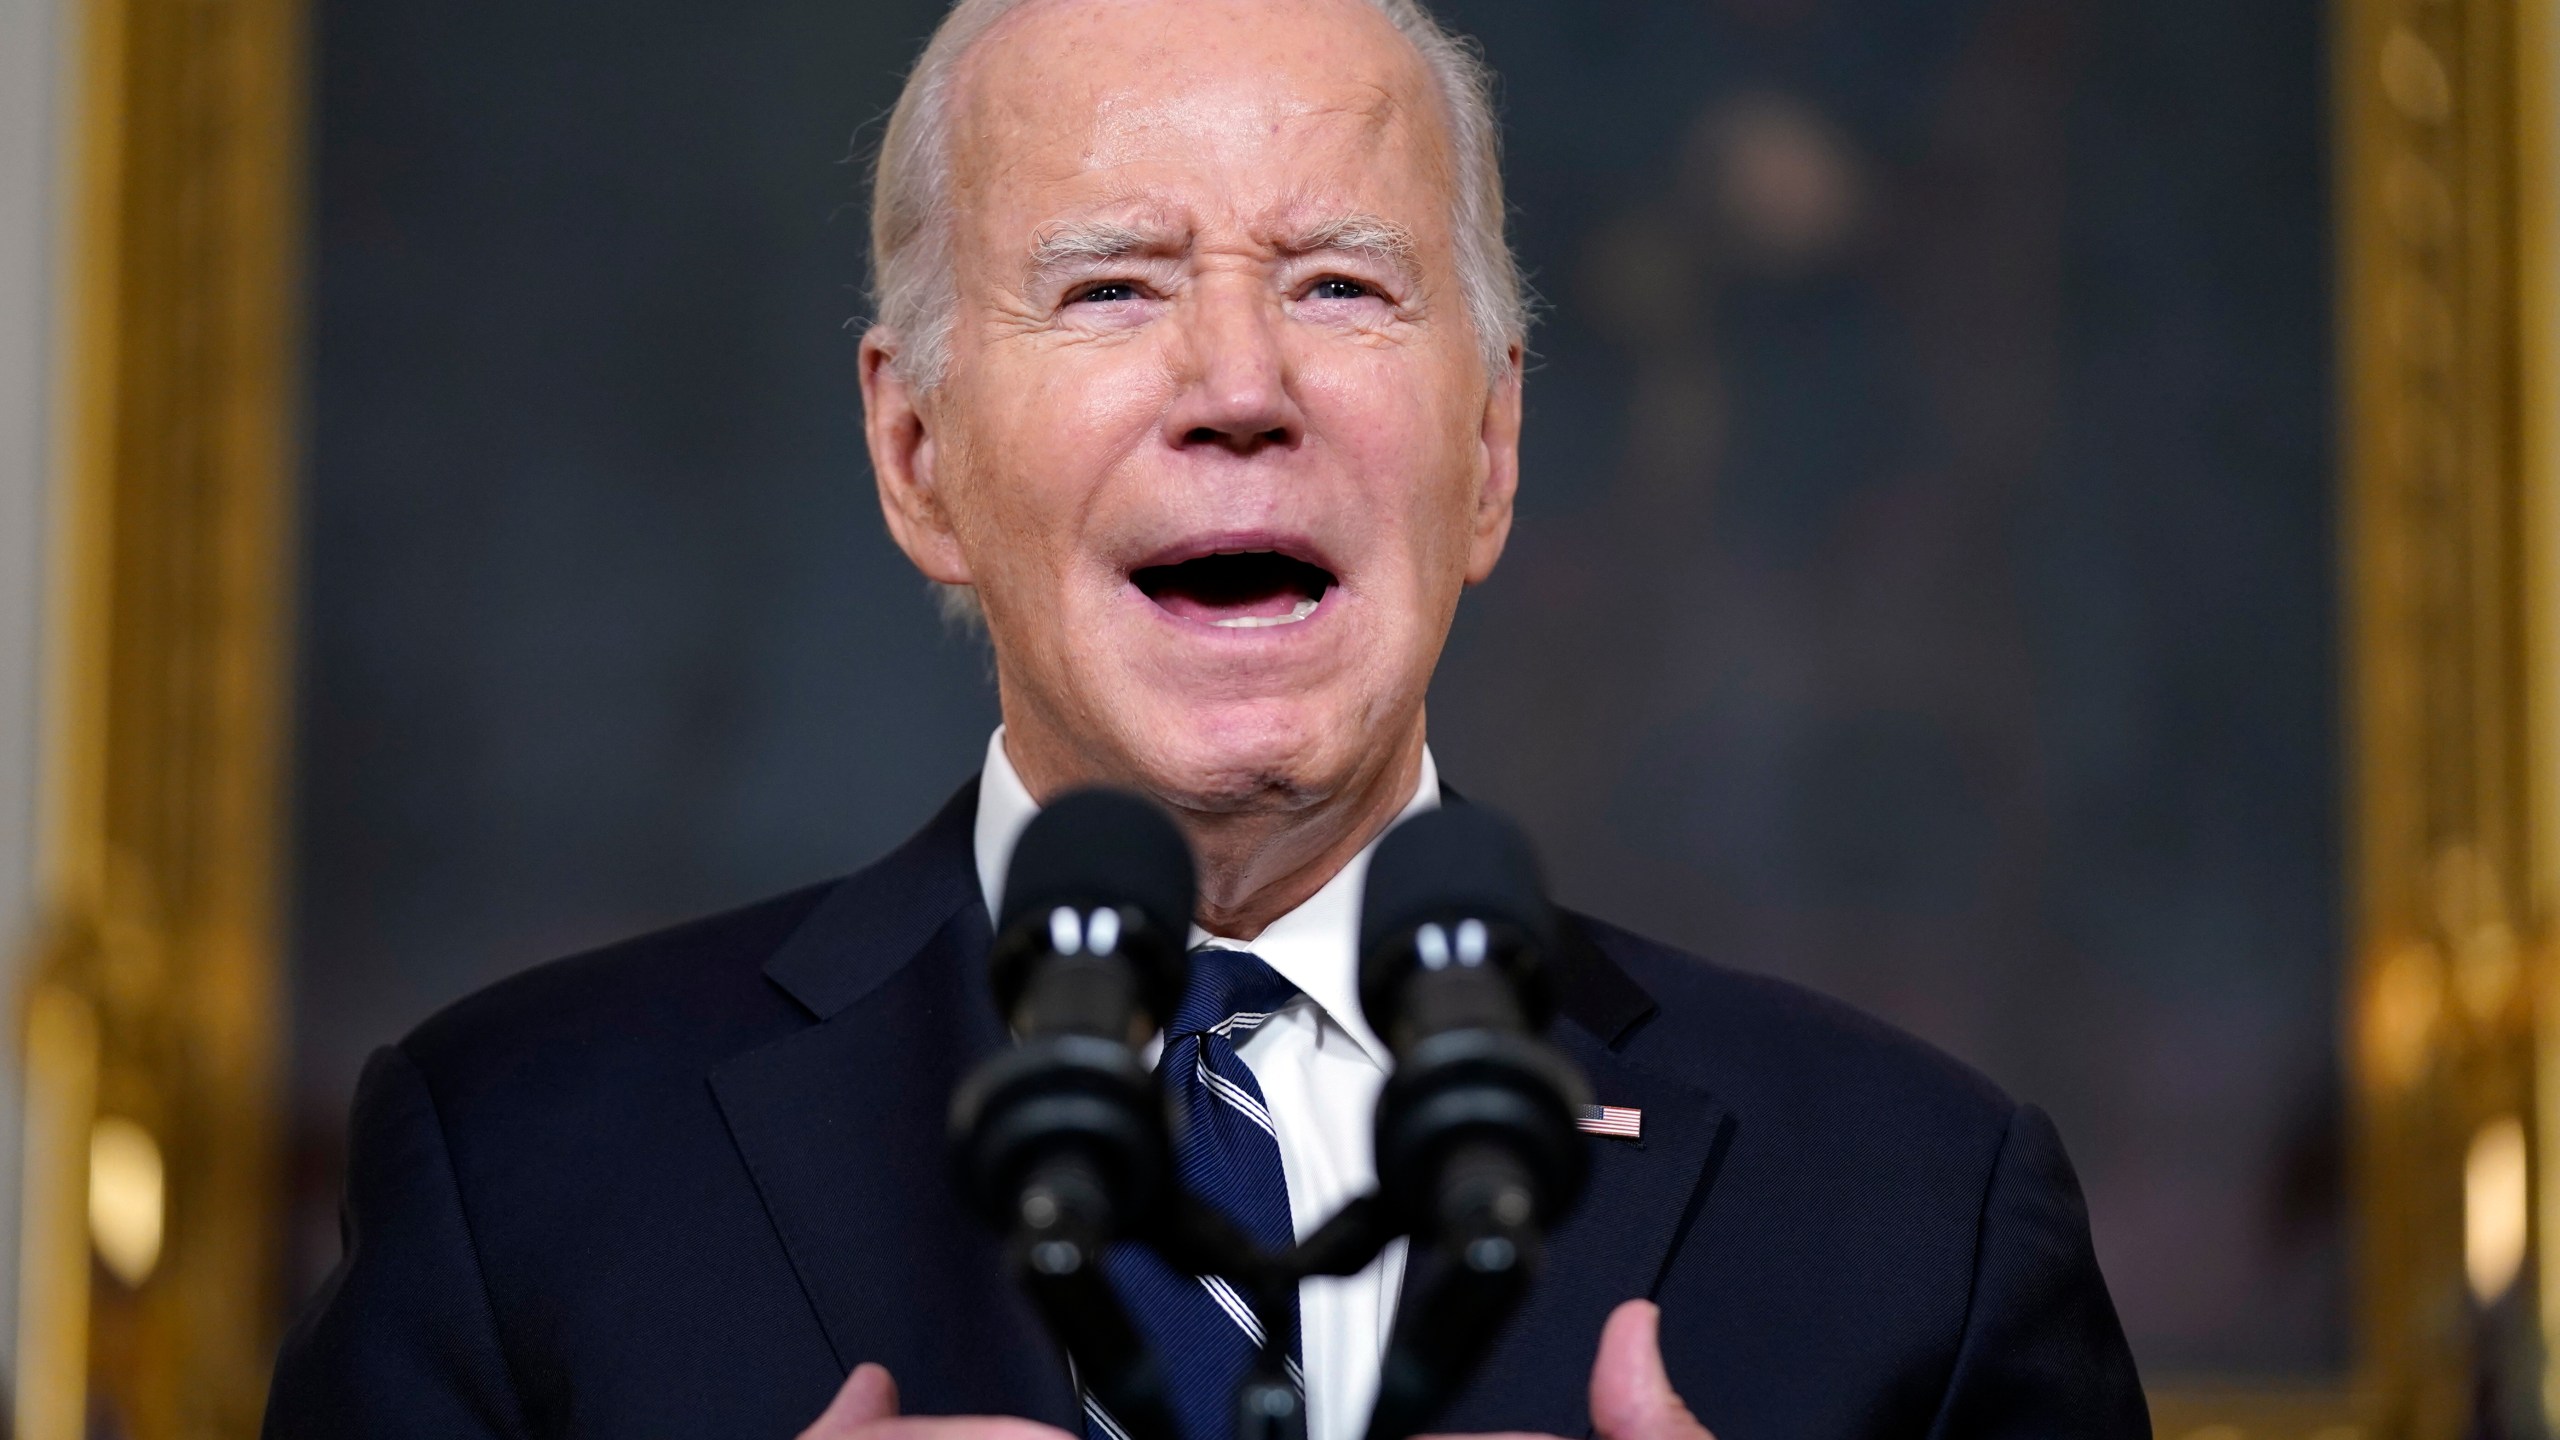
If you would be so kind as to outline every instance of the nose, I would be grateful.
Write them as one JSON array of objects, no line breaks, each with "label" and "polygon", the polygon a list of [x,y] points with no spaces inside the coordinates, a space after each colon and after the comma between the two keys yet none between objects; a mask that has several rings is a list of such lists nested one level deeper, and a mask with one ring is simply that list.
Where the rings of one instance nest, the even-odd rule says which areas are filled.
[{"label": "nose", "polygon": [[1183,326],[1178,397],[1166,416],[1166,440],[1178,448],[1213,447],[1242,457],[1296,445],[1304,432],[1303,418],[1294,399],[1277,300],[1243,277],[1219,277],[1196,288],[1180,321]]}]

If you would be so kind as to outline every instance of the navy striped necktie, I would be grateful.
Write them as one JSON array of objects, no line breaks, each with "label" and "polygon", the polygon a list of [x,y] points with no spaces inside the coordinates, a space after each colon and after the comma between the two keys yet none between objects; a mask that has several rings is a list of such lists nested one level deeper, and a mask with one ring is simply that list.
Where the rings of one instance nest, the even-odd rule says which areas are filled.
[{"label": "navy striped necktie", "polygon": [[[1185,1187],[1229,1216],[1265,1250],[1283,1250],[1294,1242],[1290,1204],[1273,1122],[1252,1073],[1237,1055],[1237,1045],[1299,994],[1259,957],[1241,950],[1205,947],[1192,954],[1190,981],[1169,1024],[1157,1072],[1172,1114],[1177,1175]],[[1187,1440],[1225,1440],[1234,1433],[1234,1394],[1264,1338],[1250,1299],[1222,1278],[1182,1276],[1145,1247],[1118,1244],[1107,1253],[1105,1268],[1135,1323],[1164,1366],[1176,1419]],[[1089,1396],[1085,1397],[1088,1440],[1127,1440],[1112,1417]],[[1294,1335],[1289,1372],[1304,1390]]]}]

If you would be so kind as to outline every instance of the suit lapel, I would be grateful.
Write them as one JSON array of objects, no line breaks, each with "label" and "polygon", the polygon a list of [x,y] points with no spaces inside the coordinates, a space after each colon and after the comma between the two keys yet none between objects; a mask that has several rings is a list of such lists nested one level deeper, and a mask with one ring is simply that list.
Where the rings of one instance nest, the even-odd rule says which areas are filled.
[{"label": "suit lapel", "polygon": [[1544,1266],[1528,1297],[1469,1385],[1433,1427],[1447,1433],[1527,1431],[1574,1437],[1589,1432],[1588,1377],[1602,1325],[1617,1304],[1651,1296],[1703,1202],[1734,1125],[1730,1113],[1703,1089],[1629,1061],[1611,1048],[1654,1011],[1653,1003],[1636,983],[1569,925],[1563,1007],[1567,1020],[1550,1035],[1584,1071],[1599,1103],[1642,1109],[1641,1142],[1586,1136],[1591,1163],[1589,1183],[1576,1209],[1549,1239]]},{"label": "suit lapel", "polygon": [[727,1123],[839,1364],[879,1361],[892,1369],[911,1414],[1020,1414],[1074,1428],[1074,1399],[1057,1349],[1004,1271],[1000,1242],[957,1205],[946,1178],[944,1125],[950,1094],[971,1065],[1002,1042],[1001,1028],[982,982],[989,928],[968,852],[974,785],[902,850],[839,885],[765,967],[769,977],[809,1009],[817,1024],[720,1065],[709,1079]]}]

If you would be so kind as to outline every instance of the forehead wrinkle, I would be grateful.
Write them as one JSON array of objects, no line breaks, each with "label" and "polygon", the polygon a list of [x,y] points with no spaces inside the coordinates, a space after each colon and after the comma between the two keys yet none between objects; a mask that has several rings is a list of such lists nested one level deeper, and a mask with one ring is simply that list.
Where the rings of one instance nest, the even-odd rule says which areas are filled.
[{"label": "forehead wrinkle", "polygon": [[[1104,178],[1116,166],[1094,150],[1114,133],[1133,141],[1181,118],[1160,108],[1191,88],[1131,84],[1124,68],[1107,81],[1063,62],[1091,51],[1095,33],[1071,20],[1062,31],[1047,27],[1080,9],[1062,0],[1032,0],[985,34],[956,68],[945,200],[968,265],[985,264],[1010,248],[1021,273],[1036,286],[1067,266],[1109,258],[1186,256],[1205,236],[1187,202],[1171,208],[1144,183],[1125,188]],[[1382,29],[1383,46],[1359,45],[1359,64],[1320,78],[1315,87],[1267,92],[1257,99],[1268,138],[1288,148],[1332,125],[1337,175],[1285,199],[1246,207],[1288,224],[1246,223],[1244,234],[1265,251],[1298,256],[1327,250],[1372,255],[1412,281],[1438,260],[1446,215],[1405,215],[1401,225],[1369,213],[1360,193],[1381,168],[1404,169],[1444,197],[1455,192],[1454,141],[1422,55],[1392,29]],[[1060,189],[1086,189],[1085,202],[1033,229],[1030,245],[1002,234],[1027,217],[1006,200],[1025,200]],[[1076,112],[1083,144],[1058,145],[1060,105]],[[1227,84],[1213,80],[1197,95],[1216,96]],[[1377,20],[1369,5],[1352,7]],[[1086,188],[1100,179],[1104,195]]]},{"label": "forehead wrinkle", "polygon": [[[1349,82],[1353,88],[1366,93],[1368,98],[1360,102],[1312,106],[1313,113],[1338,113],[1356,117],[1371,131],[1383,130],[1394,122],[1407,108],[1403,97],[1394,86],[1363,79]],[[1427,76],[1406,78],[1419,78],[1427,84]]]},{"label": "forehead wrinkle", "polygon": [[[1068,97],[1086,109],[1087,163],[1095,159],[1092,145],[1133,139],[1184,122],[1159,108],[1182,92],[1148,80],[1128,88],[1080,76],[1065,62],[1096,44],[1093,36],[1071,29],[1064,36],[1031,38],[1040,20],[1076,11],[1059,0],[1033,1],[1005,16],[962,56],[953,73],[953,147],[946,157],[962,190],[979,189],[970,179],[987,180],[1022,169],[1027,158],[1013,153],[1025,138],[1054,135],[1046,105]],[[1368,50],[1357,59],[1384,61],[1385,75],[1333,73],[1324,77],[1329,96],[1302,92],[1291,102],[1269,93],[1253,97],[1247,108],[1280,108],[1266,119],[1273,136],[1336,116],[1353,121],[1362,139],[1374,145],[1415,115],[1438,117],[1431,74],[1420,53],[1369,5],[1353,0],[1352,8],[1381,31],[1386,53]],[[1446,147],[1445,125],[1425,122],[1421,146],[1427,153]],[[995,84],[1000,73],[1028,67],[1027,84]]]}]

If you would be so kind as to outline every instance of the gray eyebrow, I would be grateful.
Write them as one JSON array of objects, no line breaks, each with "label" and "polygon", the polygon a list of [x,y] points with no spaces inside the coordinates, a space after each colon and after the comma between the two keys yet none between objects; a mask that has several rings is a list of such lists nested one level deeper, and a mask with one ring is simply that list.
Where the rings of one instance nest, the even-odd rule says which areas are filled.
[{"label": "gray eyebrow", "polygon": [[1364,254],[1386,262],[1408,277],[1415,272],[1416,241],[1409,229],[1373,215],[1352,213],[1335,217],[1307,230],[1285,244],[1283,249],[1296,256],[1328,251]]},{"label": "gray eyebrow", "polygon": [[1119,259],[1167,247],[1168,235],[1117,222],[1073,222],[1050,227],[1036,237],[1030,251],[1029,272],[1036,281],[1060,270],[1089,263]]},{"label": "gray eyebrow", "polygon": [[[1035,238],[1029,256],[1029,271],[1037,279],[1071,267],[1182,247],[1169,233],[1117,222],[1068,222],[1046,229]],[[1332,217],[1283,240],[1278,248],[1292,257],[1331,252],[1365,255],[1386,263],[1408,278],[1416,274],[1416,241],[1409,229],[1372,214],[1352,213]]]}]

